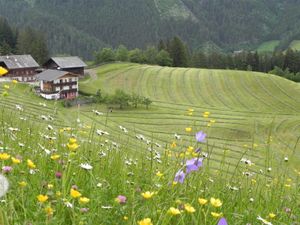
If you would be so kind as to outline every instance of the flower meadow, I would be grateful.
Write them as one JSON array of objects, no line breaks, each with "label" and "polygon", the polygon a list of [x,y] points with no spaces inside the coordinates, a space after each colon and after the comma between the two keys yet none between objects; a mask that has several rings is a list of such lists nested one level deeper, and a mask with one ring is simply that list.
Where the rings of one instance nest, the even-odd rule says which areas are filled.
[{"label": "flower meadow", "polygon": [[[120,135],[131,133],[136,137],[137,143],[134,147],[119,137],[111,135],[104,126],[77,118],[70,121],[67,127],[54,113],[40,115],[40,120],[31,118],[25,113],[21,103],[15,102],[15,109],[1,107],[0,159],[2,174],[10,184],[6,191],[4,185],[0,184],[0,189],[5,191],[0,201],[0,224],[32,225],[39,224],[134,224],[138,225],[175,224],[215,225],[300,224],[300,188],[299,184],[300,172],[289,165],[289,158],[282,158],[278,165],[258,167],[254,159],[245,158],[245,154],[240,155],[240,159],[234,169],[228,169],[226,157],[216,163],[212,163],[211,157],[214,147],[210,145],[209,128],[218,122],[209,111],[200,112],[210,125],[194,128],[188,123],[182,133],[188,133],[188,138],[184,139],[178,134],[173,135],[168,142],[158,144],[152,139],[119,124]],[[7,101],[11,91],[18,82],[3,85],[1,102]],[[192,108],[183,113],[190,117],[195,112]],[[141,141],[146,145],[138,145]]]}]

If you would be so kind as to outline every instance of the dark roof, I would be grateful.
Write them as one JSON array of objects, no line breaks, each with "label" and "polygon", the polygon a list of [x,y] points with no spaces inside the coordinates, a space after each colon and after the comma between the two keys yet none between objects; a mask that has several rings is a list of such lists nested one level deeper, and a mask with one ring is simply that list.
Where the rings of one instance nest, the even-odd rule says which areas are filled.
[{"label": "dark roof", "polygon": [[49,60],[53,60],[61,69],[72,68],[84,67],[88,66],[78,57],[76,56],[73,56],[69,57],[53,57]]},{"label": "dark roof", "polygon": [[0,56],[0,62],[4,62],[8,69],[13,69],[30,68],[35,68],[39,67],[39,64],[35,61],[31,55],[9,55],[5,56]]},{"label": "dark roof", "polygon": [[[40,73],[36,76],[37,80],[50,81],[52,81],[64,76],[68,74],[69,74],[71,73],[67,71],[55,70],[46,70]],[[77,75],[73,74],[71,75],[75,76]]]}]

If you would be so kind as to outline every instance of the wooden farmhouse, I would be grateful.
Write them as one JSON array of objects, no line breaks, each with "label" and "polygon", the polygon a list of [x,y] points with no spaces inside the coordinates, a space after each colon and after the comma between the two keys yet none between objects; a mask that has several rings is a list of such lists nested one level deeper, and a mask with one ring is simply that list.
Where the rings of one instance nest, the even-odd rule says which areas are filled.
[{"label": "wooden farmhouse", "polygon": [[35,75],[37,74],[36,70],[40,67],[38,63],[33,59],[31,55],[9,55],[5,56],[0,56],[0,66],[6,69],[9,72],[4,76],[6,77],[20,81],[25,82],[31,82],[35,81]]},{"label": "wooden farmhouse", "polygon": [[44,71],[37,75],[37,79],[40,83],[40,95],[46,99],[73,99],[77,97],[78,95],[78,75],[67,71],[53,70],[48,69]]},{"label": "wooden farmhouse", "polygon": [[80,76],[84,76],[84,68],[87,66],[79,57],[73,56],[69,57],[53,57],[48,60],[43,66],[47,69],[51,69],[67,71]]}]

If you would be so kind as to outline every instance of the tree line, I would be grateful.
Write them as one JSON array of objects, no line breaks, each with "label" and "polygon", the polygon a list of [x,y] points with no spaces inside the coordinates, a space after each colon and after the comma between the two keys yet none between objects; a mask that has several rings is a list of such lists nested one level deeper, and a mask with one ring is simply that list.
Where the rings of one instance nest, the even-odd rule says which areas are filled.
[{"label": "tree line", "polygon": [[45,37],[42,33],[29,27],[20,30],[11,26],[5,18],[0,17],[0,55],[19,54],[28,54],[32,55],[34,59],[36,59],[38,63],[43,64],[47,60],[49,56],[48,54],[48,50]]},{"label": "tree line", "polygon": [[223,69],[244,70],[262,72],[266,73],[270,72],[276,75],[282,76],[293,81],[299,82],[300,78],[300,52],[289,49],[285,52],[281,51],[275,51],[272,53],[260,53],[252,51],[238,51],[231,53],[214,52],[206,53],[200,50],[189,50],[186,44],[178,37],[173,38],[165,41],[161,40],[156,46],[148,46],[145,50],[139,49],[128,50],[124,45],[120,45],[117,49],[107,48],[101,49],[94,54],[96,64],[108,62],[118,61],[139,63],[146,64],[151,64],[163,66],[184,67],[204,68],[213,69]]}]

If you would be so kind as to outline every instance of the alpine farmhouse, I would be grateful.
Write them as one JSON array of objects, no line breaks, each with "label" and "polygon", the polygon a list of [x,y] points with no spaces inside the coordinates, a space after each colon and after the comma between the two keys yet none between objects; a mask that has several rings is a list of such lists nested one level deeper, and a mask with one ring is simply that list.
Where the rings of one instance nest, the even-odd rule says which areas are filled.
[{"label": "alpine farmhouse", "polygon": [[5,56],[0,56],[0,67],[6,68],[5,69],[9,72],[4,76],[10,79],[14,79],[23,82],[33,82],[35,81],[35,77],[37,73],[37,69],[41,66],[35,61],[31,55],[9,55]]},{"label": "alpine farmhouse", "polygon": [[71,56],[69,57],[53,57],[49,59],[46,63],[44,63],[43,67],[47,69],[51,69],[67,71],[78,75],[80,76],[84,76],[84,67],[88,66],[78,57],[76,56]]},{"label": "alpine farmhouse", "polygon": [[67,71],[57,70],[51,70],[49,69],[44,71],[37,75],[37,79],[40,83],[40,94],[43,98],[48,99],[73,99],[77,97],[78,95],[78,75]]}]

